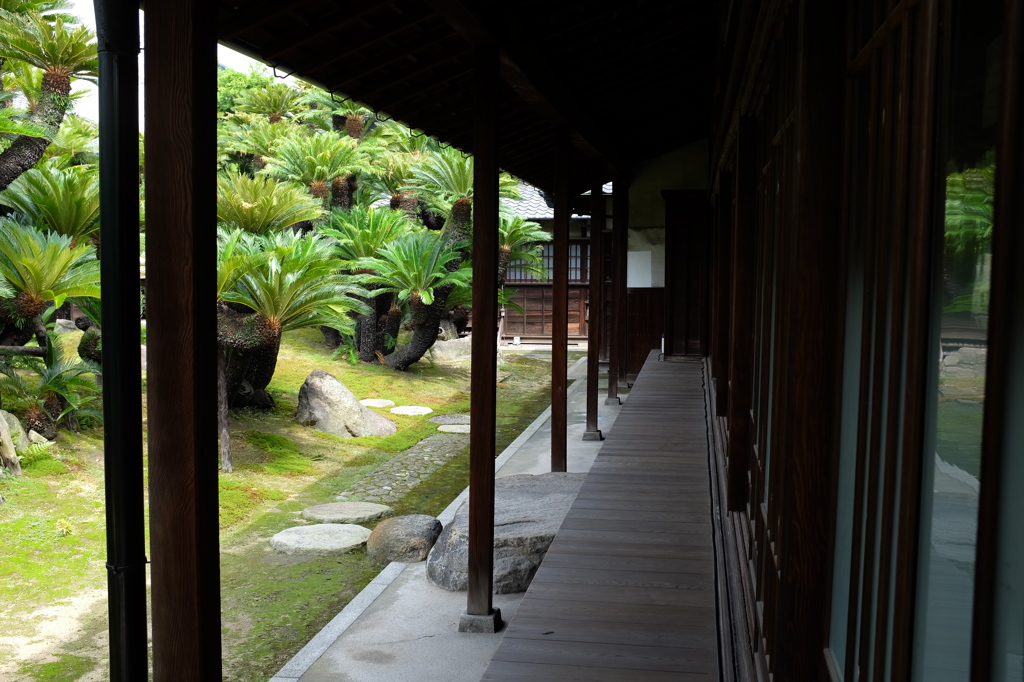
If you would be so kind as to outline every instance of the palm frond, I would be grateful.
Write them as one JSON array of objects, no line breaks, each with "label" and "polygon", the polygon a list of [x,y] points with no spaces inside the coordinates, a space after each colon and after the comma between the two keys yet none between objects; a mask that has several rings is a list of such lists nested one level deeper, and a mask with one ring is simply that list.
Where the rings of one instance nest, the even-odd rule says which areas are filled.
[{"label": "palm frond", "polygon": [[77,240],[84,239],[99,229],[99,214],[100,206],[98,173],[93,169],[80,166],[59,169],[56,164],[49,163],[25,172],[0,193],[0,203],[19,211],[33,223]]},{"label": "palm frond", "polygon": [[217,217],[219,222],[230,229],[238,229],[254,233],[280,230],[300,222],[318,220],[323,213],[320,203],[312,199],[302,186],[288,182],[280,182],[268,176],[251,177],[238,173],[225,173],[218,177]]},{"label": "palm frond", "polygon": [[357,206],[350,211],[333,211],[327,225],[317,228],[320,233],[337,240],[337,255],[344,261],[354,261],[363,258],[376,256],[381,249],[415,228],[403,212],[384,208],[365,208]]},{"label": "palm frond", "polygon": [[84,26],[66,26],[63,17],[57,15],[51,23],[50,17],[37,12],[15,13],[0,9],[0,57],[27,63],[48,73],[67,78],[76,77],[96,77],[98,73],[97,49],[94,33]]},{"label": "palm frond", "polygon": [[439,233],[428,231],[415,231],[392,242],[382,249],[377,257],[359,260],[360,267],[377,273],[365,276],[365,281],[382,285],[381,290],[395,293],[401,301],[410,301],[414,306],[432,304],[436,289],[445,286],[467,286],[471,275],[471,269],[464,267],[454,271],[447,270],[448,264],[460,258],[459,244],[449,245]]}]

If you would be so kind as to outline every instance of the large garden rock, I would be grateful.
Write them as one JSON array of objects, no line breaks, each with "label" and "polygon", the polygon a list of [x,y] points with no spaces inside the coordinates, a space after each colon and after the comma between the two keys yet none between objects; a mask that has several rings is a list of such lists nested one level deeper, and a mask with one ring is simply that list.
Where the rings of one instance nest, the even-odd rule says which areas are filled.
[{"label": "large garden rock", "polygon": [[347,553],[364,545],[370,534],[369,530],[361,526],[350,524],[317,524],[290,528],[278,533],[271,539],[270,544],[275,550],[289,554],[304,554],[320,556],[333,556]]},{"label": "large garden rock", "polygon": [[367,541],[367,552],[370,559],[378,563],[387,563],[392,561],[407,562],[419,562],[425,560],[429,552],[442,530],[442,525],[436,518],[425,515],[409,515],[386,519],[377,524]]},{"label": "large garden rock", "polygon": [[310,374],[300,389],[296,419],[305,426],[312,426],[318,430],[345,438],[363,436],[385,436],[393,434],[397,431],[396,424],[362,405],[349,389],[334,376],[322,370],[316,369]]},{"label": "large garden rock", "polygon": [[454,339],[435,342],[431,349],[431,356],[433,360],[448,361],[470,360],[472,354],[471,339],[471,335],[465,337]]},{"label": "large garden rock", "polygon": [[[526,590],[582,484],[586,474],[568,473],[547,473],[538,475],[523,474],[496,479],[495,489],[494,592],[500,594],[518,593]],[[468,503],[464,502],[457,511],[454,519],[442,532],[427,558],[427,577],[433,584],[451,591],[467,590],[468,576]]]},{"label": "large garden rock", "polygon": [[27,432],[22,425],[19,419],[15,415],[0,409],[0,417],[6,422],[15,450],[20,452],[28,448],[30,444]]},{"label": "large garden rock", "polygon": [[394,510],[389,506],[365,502],[336,502],[316,505],[307,508],[302,512],[302,516],[307,519],[324,523],[347,523],[352,524],[369,523],[393,514]]}]

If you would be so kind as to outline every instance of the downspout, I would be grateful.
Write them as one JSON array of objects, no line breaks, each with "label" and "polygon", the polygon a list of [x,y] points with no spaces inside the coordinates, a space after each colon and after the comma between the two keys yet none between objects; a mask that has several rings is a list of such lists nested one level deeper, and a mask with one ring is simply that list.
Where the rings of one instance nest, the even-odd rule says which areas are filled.
[{"label": "downspout", "polygon": [[94,0],[97,29],[99,70],[100,185],[102,308],[104,356],[103,381],[103,404],[105,419],[104,470],[105,479],[110,665],[110,680],[123,682],[148,679],[147,615],[140,346],[138,88],[139,23],[137,0]]}]

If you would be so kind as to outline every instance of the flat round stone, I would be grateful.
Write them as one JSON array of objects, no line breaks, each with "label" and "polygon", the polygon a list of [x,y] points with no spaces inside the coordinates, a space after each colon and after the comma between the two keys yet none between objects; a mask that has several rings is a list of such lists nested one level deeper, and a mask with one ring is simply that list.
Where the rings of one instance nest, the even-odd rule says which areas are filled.
[{"label": "flat round stone", "polygon": [[317,556],[333,556],[347,553],[364,545],[371,534],[370,530],[358,525],[348,524],[318,524],[290,528],[280,532],[271,539],[270,544],[275,550],[289,554],[305,554]]},{"label": "flat round stone", "polygon": [[448,425],[463,424],[470,424],[470,416],[462,414],[449,414],[445,415],[440,415],[429,418],[429,421],[436,424]]},{"label": "flat round stone", "polygon": [[438,431],[452,433],[462,433],[469,434],[471,428],[469,424],[451,424],[449,425],[442,425],[438,427]]},{"label": "flat round stone", "polygon": [[387,399],[369,398],[358,401],[363,405],[369,407],[378,407],[378,408],[394,406],[395,402]]},{"label": "flat round stone", "polygon": [[433,412],[432,408],[421,406],[401,406],[399,407],[395,407],[390,410],[393,413],[403,415],[424,415]]},{"label": "flat round stone", "polygon": [[384,517],[394,514],[394,510],[388,506],[363,502],[336,502],[316,505],[307,508],[302,512],[302,516],[307,519],[323,523],[344,524],[356,524],[372,522]]}]

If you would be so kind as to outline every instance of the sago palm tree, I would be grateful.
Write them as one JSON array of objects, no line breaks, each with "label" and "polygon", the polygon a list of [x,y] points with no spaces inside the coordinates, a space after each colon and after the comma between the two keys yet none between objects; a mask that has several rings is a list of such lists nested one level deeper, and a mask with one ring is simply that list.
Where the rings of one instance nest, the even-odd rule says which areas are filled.
[{"label": "sago palm tree", "polygon": [[34,332],[41,347],[46,343],[45,334],[40,317],[50,301],[72,296],[98,297],[100,292],[100,263],[95,257],[95,249],[86,243],[72,244],[71,238],[18,222],[10,218],[0,218],[0,277],[6,280],[15,292],[14,296],[0,301],[0,322],[6,326],[0,333],[0,345],[22,345]]},{"label": "sago palm tree", "polygon": [[251,89],[244,92],[236,99],[234,107],[236,111],[255,114],[268,117],[270,123],[275,124],[283,119],[292,117],[301,106],[301,93],[286,84],[280,83],[274,83],[264,87]]},{"label": "sago palm tree", "polygon": [[[410,182],[407,189],[418,191],[432,210],[445,216],[447,220],[445,229],[449,242],[469,239],[472,228],[472,210],[474,167],[473,156],[466,156],[454,147],[446,147],[437,152],[425,155],[412,169]],[[499,177],[499,197],[511,199],[518,198],[517,182],[505,173]]]},{"label": "sago palm tree", "polygon": [[[21,14],[0,10],[0,59],[24,62],[43,71],[40,99],[31,116],[32,122],[45,127],[52,135],[56,134],[70,105],[71,79],[96,76],[98,69],[96,45],[93,34],[88,28],[66,26],[62,17],[57,15],[51,24],[48,16],[34,12]],[[36,164],[43,154],[50,140],[21,136],[0,154],[0,189],[4,189],[19,175]]]},{"label": "sago palm tree", "polygon": [[97,370],[96,365],[66,357],[57,334],[51,333],[45,358],[25,357],[19,363],[31,371],[34,376],[27,377],[15,367],[0,364],[0,392],[16,397],[25,404],[26,427],[51,440],[57,438],[56,425],[64,420],[72,430],[78,430],[77,412],[96,399],[97,387],[95,380],[92,376]]},{"label": "sago palm tree", "polygon": [[498,285],[503,287],[510,263],[541,280],[546,280],[548,275],[543,266],[542,244],[552,240],[552,235],[544,230],[539,224],[511,214],[505,214],[500,216],[498,242]]},{"label": "sago palm tree", "polygon": [[343,194],[349,196],[353,189],[346,182],[344,188],[333,182],[339,178],[343,180],[358,173],[370,173],[374,170],[355,140],[340,137],[332,133],[319,133],[303,139],[285,139],[274,147],[265,159],[266,165],[262,172],[272,176],[299,182],[309,187],[311,195],[322,201],[325,208],[331,206],[331,185],[338,196],[336,202],[346,203]]},{"label": "sago palm tree", "polygon": [[96,235],[99,228],[100,199],[98,174],[95,169],[84,166],[59,167],[55,159],[50,162],[21,174],[6,190],[0,192],[0,205],[6,205],[21,213],[31,223],[71,238],[76,244]]},{"label": "sago palm tree", "polygon": [[95,164],[98,160],[98,139],[99,133],[97,124],[75,115],[68,115],[65,119],[50,146],[46,151],[47,157],[67,157],[67,165]]},{"label": "sago palm tree", "polygon": [[273,147],[288,138],[308,137],[308,131],[302,126],[295,125],[288,122],[273,124],[264,119],[248,114],[235,114],[218,120],[218,161],[223,164],[229,162],[238,162],[240,167],[249,165],[247,160],[251,160],[251,171],[255,172],[263,168],[265,164],[264,158],[270,154]]},{"label": "sago palm tree", "polygon": [[230,229],[239,229],[251,233],[275,232],[304,221],[317,221],[323,214],[323,209],[300,185],[289,182],[280,182],[268,176],[249,177],[243,173],[222,173],[218,178],[217,216],[220,224]]},{"label": "sago palm tree", "polygon": [[364,260],[364,267],[379,274],[364,276],[365,281],[379,285],[383,291],[392,293],[399,301],[407,303],[412,313],[413,334],[408,343],[396,349],[384,359],[388,366],[403,371],[425,354],[437,339],[440,321],[448,315],[447,297],[452,290],[467,286],[471,273],[468,268],[454,266],[462,261],[460,253],[461,243],[449,244],[442,234],[432,231],[421,231],[411,233],[389,245],[375,258]]},{"label": "sago palm tree", "polygon": [[297,115],[299,118],[314,125],[322,130],[328,131],[345,132],[351,137],[357,140],[362,139],[372,112],[365,107],[349,99],[340,100],[324,90],[314,86],[308,86],[299,100],[309,108]]},{"label": "sago palm tree", "polygon": [[[335,257],[333,240],[313,234],[304,238],[285,231],[253,238],[246,246],[240,240],[239,245],[265,254],[263,262],[247,270],[237,278],[233,286],[221,293],[221,300],[233,305],[235,312],[244,311],[251,319],[238,319],[231,337],[224,339],[229,347],[234,343],[246,358],[244,371],[234,373],[238,383],[245,380],[259,403],[268,406],[274,404],[265,389],[273,375],[282,333],[295,329],[328,325],[338,329],[351,330],[353,326],[349,312],[366,313],[366,307],[357,297],[366,295],[365,290],[350,283],[348,278],[341,273],[339,260]],[[233,255],[243,255],[237,249]]]},{"label": "sago palm tree", "polygon": [[[404,212],[381,208],[366,208],[358,206],[349,211],[333,210],[328,224],[317,229],[320,233],[335,239],[338,245],[336,253],[344,263],[344,267],[354,274],[370,274],[361,259],[374,257],[386,246],[415,229]],[[377,352],[387,356],[392,350],[386,339],[396,337],[401,320],[401,309],[395,305],[394,297],[390,293],[377,291],[380,285],[368,284],[367,288],[376,294],[372,301],[366,302],[373,307],[371,312],[360,316],[357,321],[356,334],[359,359],[369,362],[375,361]],[[325,329],[325,334],[330,340],[336,338]]]}]

